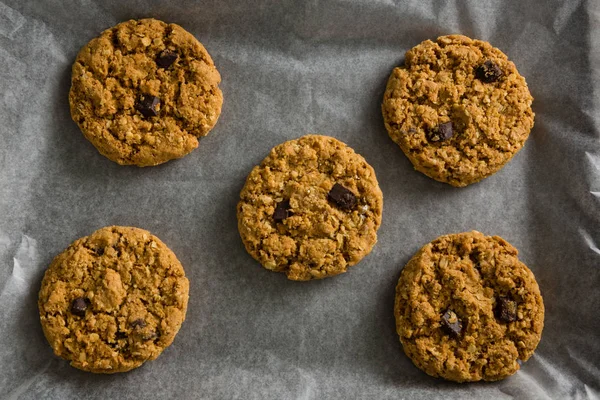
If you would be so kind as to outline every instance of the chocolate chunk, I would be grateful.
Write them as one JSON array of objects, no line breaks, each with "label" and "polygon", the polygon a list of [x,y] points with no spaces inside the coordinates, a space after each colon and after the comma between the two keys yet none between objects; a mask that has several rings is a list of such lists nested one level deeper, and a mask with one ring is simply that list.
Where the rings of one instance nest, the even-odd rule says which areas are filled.
[{"label": "chocolate chunk", "polygon": [[178,58],[178,54],[170,50],[166,49],[159,53],[156,59],[156,63],[159,68],[163,68],[166,69],[172,65],[177,59]]},{"label": "chocolate chunk", "polygon": [[140,318],[133,321],[130,325],[132,329],[141,329],[145,327],[147,325],[145,320]]},{"label": "chocolate chunk", "polygon": [[500,79],[503,75],[502,71],[497,64],[490,60],[486,60],[486,61],[475,69],[475,77],[481,81],[485,83],[491,83],[496,81]]},{"label": "chocolate chunk", "polygon": [[450,139],[453,135],[453,126],[452,122],[446,122],[448,123],[443,123],[432,129],[427,132],[428,140],[432,142],[444,141]]},{"label": "chocolate chunk", "polygon": [[77,297],[79,298],[74,299],[71,306],[71,313],[78,316],[83,317],[85,316],[86,308],[87,310],[88,303],[87,299],[86,299],[82,297]]},{"label": "chocolate chunk", "polygon": [[292,215],[293,214],[289,211],[290,207],[290,201],[288,200],[283,200],[277,204],[275,210],[273,214],[273,218],[276,222],[280,222]]},{"label": "chocolate chunk", "polygon": [[147,118],[158,115],[158,111],[156,109],[157,105],[161,102],[159,98],[151,95],[141,95],[138,100],[135,106],[138,111],[145,117]]},{"label": "chocolate chunk", "polygon": [[336,183],[328,193],[328,199],[336,204],[340,208],[344,210],[349,211],[355,208],[357,201],[356,196],[349,190],[340,184]]},{"label": "chocolate chunk", "polygon": [[455,312],[449,309],[442,315],[441,322],[441,326],[445,332],[454,338],[457,338],[461,336],[463,329],[463,323],[458,317]]},{"label": "chocolate chunk", "polygon": [[498,297],[495,312],[497,318],[503,322],[509,323],[517,320],[517,303],[513,300],[506,297]]}]

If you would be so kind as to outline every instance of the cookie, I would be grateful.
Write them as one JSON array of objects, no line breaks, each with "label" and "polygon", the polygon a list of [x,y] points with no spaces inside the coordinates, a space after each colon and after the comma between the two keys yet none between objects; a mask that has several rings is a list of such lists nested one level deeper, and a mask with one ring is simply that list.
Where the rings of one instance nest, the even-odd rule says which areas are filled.
[{"label": "cookie", "polygon": [[381,222],[383,199],[373,168],[358,153],[343,143],[331,137],[316,135],[308,135],[276,146],[262,162],[251,171],[241,192],[237,211],[239,232],[247,251],[267,269],[285,273],[289,279],[303,281],[328,277],[346,272],[347,268],[357,263],[371,251],[377,240],[377,231]]},{"label": "cookie", "polygon": [[396,328],[405,352],[416,366],[432,376],[458,382],[473,381],[497,381],[513,374],[519,369],[519,360],[525,361],[531,357],[540,340],[544,322],[544,306],[538,285],[533,274],[518,258],[518,251],[503,239],[497,236],[485,236],[478,231],[442,236],[420,249],[403,269],[396,290],[395,306]]},{"label": "cookie", "polygon": [[459,188],[481,180],[497,172],[522,148],[534,124],[534,115],[531,106],[533,100],[526,82],[506,55],[486,42],[457,35],[441,36],[434,42],[427,40],[406,52],[405,65],[394,69],[388,81],[383,100],[382,109],[385,125],[390,137],[398,144],[417,170],[434,179]]},{"label": "cookie", "polygon": [[98,373],[112,373],[128,371],[158,357],[163,350],[172,343],[185,318],[188,301],[189,284],[182,266],[172,251],[161,241],[147,231],[137,228],[112,226],[103,228],[86,237],[77,240],[53,260],[43,279],[38,301],[41,323],[43,331],[55,354],[71,362],[72,366],[87,371]]},{"label": "cookie", "polygon": [[71,115],[87,139],[106,157],[122,165],[153,166],[186,155],[198,146],[198,139],[208,134],[219,118],[223,99],[219,87],[220,75],[205,48],[192,35],[176,24],[169,24],[153,19],[143,19],[126,21],[106,30],[81,49],[72,68],[72,84],[69,96]]}]

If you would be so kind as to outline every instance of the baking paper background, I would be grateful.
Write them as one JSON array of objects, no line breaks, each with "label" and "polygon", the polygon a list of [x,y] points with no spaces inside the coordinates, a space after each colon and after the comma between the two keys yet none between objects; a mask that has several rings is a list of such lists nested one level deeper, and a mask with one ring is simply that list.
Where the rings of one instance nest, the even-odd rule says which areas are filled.
[{"label": "baking paper background", "polygon": [[[81,399],[178,398],[249,399],[600,398],[600,3],[596,1],[355,1],[60,1],[1,0],[0,13],[0,397],[8,399],[73,398]],[[545,330],[537,351],[516,375],[498,383],[454,384],[426,376],[405,356],[395,332],[393,312],[394,287],[403,266],[417,249],[441,234],[475,230],[502,236],[514,245],[539,282],[546,306]],[[182,25],[206,46],[222,75],[223,112],[214,130],[185,158],[152,168],[121,167],[100,155],[70,119],[68,100],[71,65],[79,49],[103,30],[128,18],[152,17]],[[78,371],[54,356],[40,328],[36,301],[41,278],[51,259],[76,239],[112,223],[149,229],[173,249],[183,264],[191,283],[188,315],[174,343],[158,359],[128,373],[106,376]],[[524,149],[498,174],[466,188],[453,188],[418,173],[386,133],[379,110],[385,85],[392,68],[402,62],[405,51],[422,41],[453,32],[492,42],[513,60],[534,94],[535,126]],[[374,167],[384,195],[383,221],[374,251],[346,274],[321,281],[302,283],[287,281],[284,275],[266,271],[246,253],[237,231],[236,206],[246,175],[276,144],[308,133],[329,134],[349,144]]]}]

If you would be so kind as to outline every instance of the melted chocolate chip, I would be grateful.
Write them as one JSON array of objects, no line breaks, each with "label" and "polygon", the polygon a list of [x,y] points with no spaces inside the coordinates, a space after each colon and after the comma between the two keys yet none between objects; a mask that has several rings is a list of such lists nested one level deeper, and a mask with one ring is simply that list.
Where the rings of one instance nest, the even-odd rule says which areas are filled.
[{"label": "melted chocolate chip", "polygon": [[145,320],[140,318],[133,321],[130,325],[132,329],[141,329],[145,327],[147,325]]},{"label": "melted chocolate chip", "polygon": [[163,68],[166,69],[172,65],[177,59],[178,58],[178,54],[170,50],[166,49],[159,53],[156,59],[156,63],[159,68]]},{"label": "melted chocolate chip", "polygon": [[340,208],[346,211],[349,211],[355,208],[357,201],[356,196],[349,190],[340,184],[336,183],[328,193],[328,199],[336,204]]},{"label": "melted chocolate chip", "polygon": [[485,83],[491,83],[496,81],[500,79],[503,75],[503,73],[499,66],[490,60],[486,60],[486,61],[475,69],[475,77],[481,81]]},{"label": "melted chocolate chip", "polygon": [[144,95],[144,94],[139,97],[138,101],[135,106],[138,111],[145,117],[147,118],[158,115],[158,111],[156,109],[160,102],[160,100],[158,97],[150,95]]},{"label": "melted chocolate chip", "polygon": [[444,331],[449,335],[454,338],[458,338],[461,336],[463,329],[463,323],[458,317],[455,312],[449,309],[442,315],[441,322],[441,326]]},{"label": "melted chocolate chip", "polygon": [[429,141],[434,142],[444,141],[450,139],[453,135],[453,126],[452,122],[449,122],[440,124],[434,128],[429,130],[427,133],[427,137]]},{"label": "melted chocolate chip", "polygon": [[509,323],[517,320],[517,303],[513,300],[506,297],[498,297],[495,312],[497,318],[503,322]]},{"label": "melted chocolate chip", "polygon": [[86,310],[88,306],[88,300],[82,297],[77,297],[79,298],[74,299],[71,306],[71,313],[78,316],[83,317],[85,316]]}]

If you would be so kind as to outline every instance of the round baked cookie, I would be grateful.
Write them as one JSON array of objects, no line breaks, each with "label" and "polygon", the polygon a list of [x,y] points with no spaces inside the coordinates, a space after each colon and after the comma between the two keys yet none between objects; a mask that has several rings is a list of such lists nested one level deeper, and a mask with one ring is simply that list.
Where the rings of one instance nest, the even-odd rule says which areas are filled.
[{"label": "round baked cookie", "polygon": [[486,236],[476,231],[442,236],[420,249],[403,269],[396,290],[395,306],[396,328],[405,352],[416,366],[432,376],[458,382],[487,380],[496,381],[513,374],[519,369],[519,361],[529,360],[540,340],[544,321],[544,306],[538,285],[533,274],[517,257],[518,251],[499,236]]},{"label": "round baked cookie", "polygon": [[98,373],[112,373],[128,371],[158,357],[163,350],[172,343],[185,318],[188,301],[189,284],[182,266],[172,251],[161,241],[147,231],[137,228],[113,226],[103,228],[86,237],[77,240],[53,260],[43,279],[38,301],[41,323],[45,335],[55,354],[71,362],[72,366],[87,371]]},{"label": "round baked cookie", "polygon": [[498,171],[522,148],[534,124],[534,115],[531,106],[533,100],[526,82],[506,55],[486,42],[459,35],[441,36],[434,42],[427,40],[406,52],[405,65],[395,68],[390,76],[384,96],[382,109],[385,125],[390,137],[398,144],[417,170],[434,179],[458,187],[462,187],[478,181]]},{"label": "round baked cookie", "polygon": [[309,135],[277,145],[262,162],[251,171],[241,192],[237,211],[239,232],[247,251],[267,269],[285,273],[289,279],[302,281],[324,278],[346,272],[347,268],[357,263],[371,251],[377,240],[377,231],[381,222],[383,199],[373,168],[358,153],[340,141],[328,136]]},{"label": "round baked cookie", "polygon": [[222,93],[218,86],[221,79],[212,59],[202,44],[180,26],[152,19],[126,21],[106,30],[81,49],[72,68],[72,84],[69,96],[71,115],[87,139],[106,157],[122,165],[153,166],[186,155],[198,146],[198,138],[206,135],[216,123],[222,108]]}]

